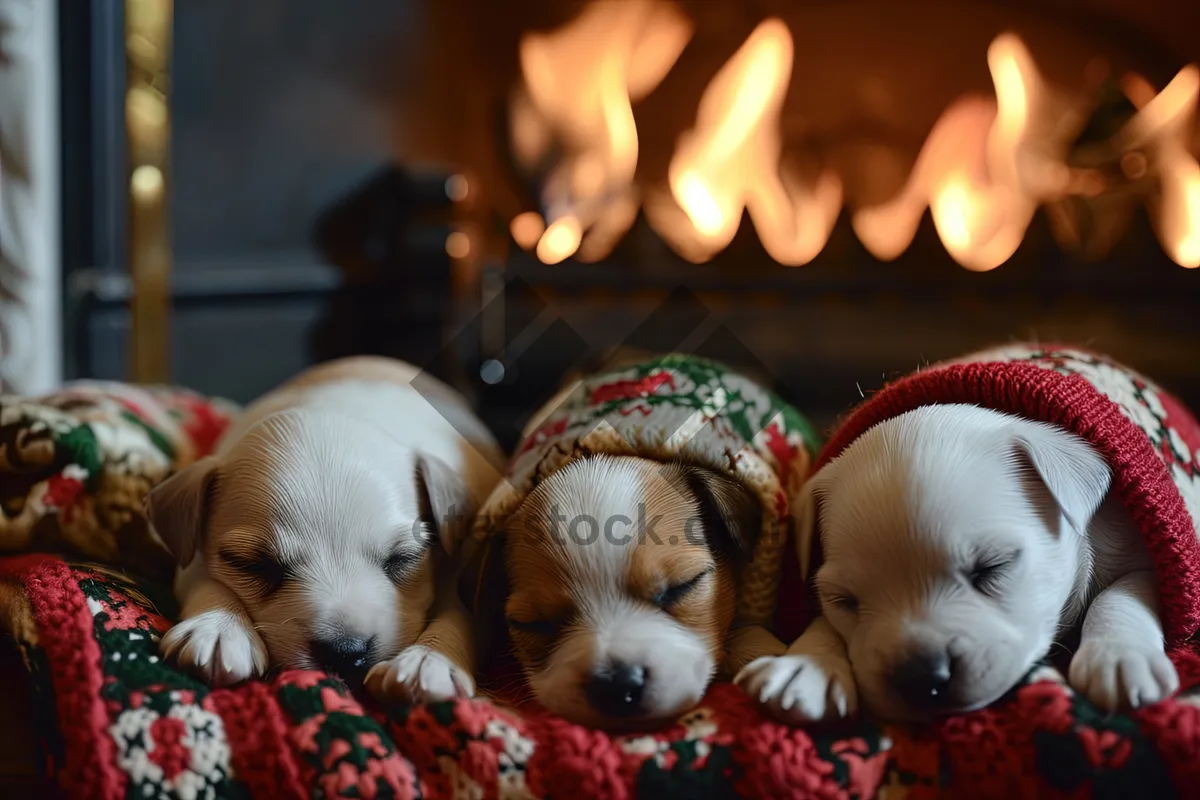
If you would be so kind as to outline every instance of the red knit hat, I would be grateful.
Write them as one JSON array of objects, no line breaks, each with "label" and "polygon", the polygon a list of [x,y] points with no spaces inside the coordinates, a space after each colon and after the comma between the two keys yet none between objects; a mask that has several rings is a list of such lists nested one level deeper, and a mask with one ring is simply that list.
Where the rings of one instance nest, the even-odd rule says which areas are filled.
[{"label": "red knit hat", "polygon": [[[921,370],[883,388],[844,420],[822,451],[813,469],[820,469],[875,424],[925,405],[966,403],[1053,424],[1086,439],[1108,460],[1114,474],[1112,487],[1138,525],[1155,560],[1161,598],[1164,629],[1169,645],[1188,639],[1200,628],[1200,553],[1196,525],[1200,510],[1200,426],[1180,401],[1138,373],[1094,353],[1072,347],[1020,344],[989,350]],[[815,609],[810,595],[807,602],[781,597],[778,625],[785,638],[797,636]],[[819,564],[819,542],[814,539],[810,564]],[[795,558],[784,565],[799,572]]]}]

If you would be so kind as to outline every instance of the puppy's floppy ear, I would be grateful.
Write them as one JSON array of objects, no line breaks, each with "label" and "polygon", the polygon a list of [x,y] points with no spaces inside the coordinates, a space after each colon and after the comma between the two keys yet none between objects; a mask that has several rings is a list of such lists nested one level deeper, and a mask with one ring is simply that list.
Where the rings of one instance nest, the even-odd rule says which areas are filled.
[{"label": "puppy's floppy ear", "polygon": [[818,502],[826,487],[823,478],[824,468],[807,479],[799,492],[791,501],[791,511],[797,550],[802,576],[808,577],[814,542],[818,528]]},{"label": "puppy's floppy ear", "polygon": [[498,531],[491,534],[468,554],[459,579],[459,596],[473,617],[476,652],[481,668],[505,650],[508,626],[505,616],[505,606],[511,590],[506,563],[506,532]]},{"label": "puppy's floppy ear", "polygon": [[169,551],[175,556],[180,567],[186,567],[193,559],[207,523],[208,507],[218,479],[218,462],[215,456],[206,456],[189,465],[158,484],[149,492],[145,502],[146,514],[154,529]]},{"label": "puppy's floppy ear", "polygon": [[448,555],[454,555],[470,527],[475,510],[474,501],[461,477],[440,459],[421,453],[416,460],[416,483],[419,506],[420,519],[428,525],[439,540]]},{"label": "puppy's floppy ear", "polygon": [[1016,425],[1013,434],[1016,458],[1019,465],[1034,473],[1053,501],[1053,507],[1047,510],[1052,514],[1061,514],[1078,534],[1083,534],[1091,519],[1103,501],[1110,487],[1112,477],[1110,468],[1102,456],[1080,437],[1046,424],[1031,422],[1023,422]]},{"label": "puppy's floppy ear", "polygon": [[753,553],[762,529],[762,508],[756,496],[743,484],[727,474],[704,467],[681,465],[677,477],[698,502],[701,519],[710,546],[739,562]]}]

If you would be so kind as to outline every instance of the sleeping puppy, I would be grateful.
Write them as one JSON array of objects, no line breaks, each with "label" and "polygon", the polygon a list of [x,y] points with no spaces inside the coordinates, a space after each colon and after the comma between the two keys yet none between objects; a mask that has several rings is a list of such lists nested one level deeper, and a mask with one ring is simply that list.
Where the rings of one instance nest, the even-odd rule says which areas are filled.
[{"label": "sleeping puppy", "polygon": [[[716,362],[688,355],[649,356],[620,352],[596,370],[569,382],[530,422],[503,479],[477,517],[469,584],[480,634],[500,633],[505,640],[480,643],[484,652],[512,651],[523,670],[526,685],[543,708],[577,723],[612,729],[644,727],[674,718],[696,706],[719,671],[731,674],[760,655],[782,653],[785,647],[762,626],[772,613],[788,519],[785,483],[808,472],[810,440],[800,438],[801,417],[762,386]],[[785,441],[795,457],[782,465],[773,458]]]},{"label": "sleeping puppy", "polygon": [[782,657],[758,659],[738,676],[738,683],[783,719],[798,723],[852,715],[859,700],[874,714],[890,720],[915,720],[976,709],[992,703],[1016,685],[1065,633],[1081,625],[1081,641],[1070,663],[1069,684],[1103,709],[1112,711],[1154,702],[1174,693],[1179,679],[1165,652],[1151,558],[1135,525],[1110,488],[1110,468],[1089,443],[1061,428],[970,405],[924,406],[880,422],[861,435],[807,482],[796,513],[801,543],[819,532],[824,561],[815,576],[822,614]]},{"label": "sleeping puppy", "polygon": [[712,470],[628,456],[589,455],[573,460],[537,485],[499,535],[505,546],[490,556],[503,564],[506,579],[504,613],[514,650],[536,699],[548,710],[578,723],[608,727],[635,726],[672,718],[698,704],[724,658],[726,639],[736,612],[735,564],[761,524],[757,500],[735,481]]},{"label": "sleeping puppy", "polygon": [[222,438],[216,453],[189,466],[152,490],[147,503],[151,523],[180,563],[175,585],[182,616],[161,641],[161,653],[217,687],[261,675],[271,667],[329,670],[356,685],[364,682],[380,698],[435,700],[474,693],[470,621],[454,590],[456,552],[476,503],[497,481],[501,455],[491,436],[456,392],[405,363],[372,356],[334,361],[309,370],[253,404]]}]

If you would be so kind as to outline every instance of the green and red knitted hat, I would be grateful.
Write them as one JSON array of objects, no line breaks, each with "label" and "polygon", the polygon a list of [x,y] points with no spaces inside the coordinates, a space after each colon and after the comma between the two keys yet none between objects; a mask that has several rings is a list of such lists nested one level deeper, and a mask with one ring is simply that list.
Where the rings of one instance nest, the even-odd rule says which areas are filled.
[{"label": "green and red knitted hat", "polygon": [[[1180,401],[1140,374],[1095,353],[1071,347],[1015,344],[985,351],[923,369],[883,388],[857,409],[836,430],[814,465],[816,470],[845,450],[855,439],[877,423],[925,405],[966,403],[1053,424],[1088,440],[1113,468],[1113,488],[1139,527],[1155,560],[1166,636],[1173,645],[1190,638],[1200,627],[1200,546],[1195,525],[1200,516],[1200,425]],[[807,598],[780,597],[781,633],[796,635],[815,611],[810,594]],[[818,564],[820,541],[813,541],[809,564]],[[788,559],[785,569],[800,571],[795,559]]]},{"label": "green and red knitted hat", "polygon": [[473,543],[478,546],[499,529],[537,483],[582,454],[632,455],[661,461],[679,460],[729,473],[754,492],[763,507],[763,528],[751,560],[739,577],[739,620],[749,624],[767,624],[771,620],[790,519],[788,500],[802,485],[818,446],[815,432],[801,414],[761,385],[719,363],[694,356],[674,354],[586,376],[578,385],[568,387],[536,414],[503,479],[484,504],[477,519]]}]

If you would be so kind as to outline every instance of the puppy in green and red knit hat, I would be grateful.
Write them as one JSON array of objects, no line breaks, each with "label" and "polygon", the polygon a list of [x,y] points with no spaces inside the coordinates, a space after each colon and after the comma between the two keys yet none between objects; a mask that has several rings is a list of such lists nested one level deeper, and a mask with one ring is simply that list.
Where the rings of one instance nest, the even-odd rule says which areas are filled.
[{"label": "puppy in green and red knit hat", "polygon": [[528,688],[541,706],[572,721],[606,727],[639,726],[676,717],[697,704],[716,675],[733,673],[759,655],[782,652],[783,645],[768,632],[790,518],[788,497],[802,485],[815,451],[815,435],[800,414],[758,383],[714,361],[686,355],[666,355],[610,367],[571,382],[533,418],[503,480],[480,510],[475,532],[474,604],[482,630],[505,629]]}]

